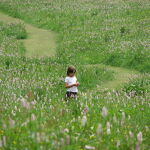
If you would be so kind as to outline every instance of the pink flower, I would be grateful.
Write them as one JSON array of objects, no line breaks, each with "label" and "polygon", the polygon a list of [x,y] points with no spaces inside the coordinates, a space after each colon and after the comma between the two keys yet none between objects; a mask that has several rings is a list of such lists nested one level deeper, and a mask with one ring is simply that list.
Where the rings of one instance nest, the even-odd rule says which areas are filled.
[{"label": "pink flower", "polygon": [[23,98],[21,100],[21,104],[24,108],[29,109],[30,107],[29,101],[28,103],[27,100]]},{"label": "pink flower", "polygon": [[102,109],[102,116],[105,117],[108,115],[108,111],[106,107],[104,106]]},{"label": "pink flower", "polygon": [[31,119],[32,121],[36,120],[36,116],[33,114],[31,114]]},{"label": "pink flower", "polygon": [[136,150],[140,150],[140,144],[138,142],[136,145]]},{"label": "pink flower", "polygon": [[32,103],[30,104],[35,105],[37,102],[35,100],[30,102]]},{"label": "pink flower", "polygon": [[68,134],[66,137],[66,144],[70,144],[70,136]]},{"label": "pink flower", "polygon": [[139,142],[141,144],[143,139],[142,138],[142,132],[139,132],[137,135],[138,144]]},{"label": "pink flower", "polygon": [[9,122],[10,126],[10,127],[14,127],[15,125],[15,121],[10,118]]}]

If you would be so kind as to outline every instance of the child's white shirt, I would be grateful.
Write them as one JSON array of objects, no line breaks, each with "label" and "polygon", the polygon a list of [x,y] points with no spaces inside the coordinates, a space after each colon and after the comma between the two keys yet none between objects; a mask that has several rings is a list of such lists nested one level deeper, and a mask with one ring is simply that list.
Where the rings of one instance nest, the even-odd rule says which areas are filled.
[{"label": "child's white shirt", "polygon": [[[67,76],[65,79],[65,83],[68,83],[68,85],[71,85],[76,83],[77,81],[77,80],[76,76],[71,77]],[[68,88],[67,91],[74,92],[78,92],[77,86],[75,86]]]}]

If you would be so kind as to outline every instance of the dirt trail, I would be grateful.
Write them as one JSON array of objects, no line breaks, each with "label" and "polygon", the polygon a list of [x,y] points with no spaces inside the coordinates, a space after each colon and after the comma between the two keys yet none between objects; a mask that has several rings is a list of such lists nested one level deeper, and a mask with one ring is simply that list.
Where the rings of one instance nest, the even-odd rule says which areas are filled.
[{"label": "dirt trail", "polygon": [[38,28],[26,23],[23,21],[19,19],[15,18],[12,17],[0,12],[0,21],[1,21],[5,23],[22,23],[24,24],[28,35],[27,39],[22,40],[24,43],[26,50],[26,56],[29,57],[50,57],[55,55],[56,53],[55,48],[56,50],[56,35],[55,33],[51,31]]}]

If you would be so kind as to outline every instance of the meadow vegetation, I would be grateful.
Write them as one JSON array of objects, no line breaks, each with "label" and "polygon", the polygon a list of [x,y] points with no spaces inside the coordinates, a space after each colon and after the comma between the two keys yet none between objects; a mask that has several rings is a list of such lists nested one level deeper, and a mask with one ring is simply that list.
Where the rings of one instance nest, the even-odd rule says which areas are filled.
[{"label": "meadow vegetation", "polygon": [[[20,23],[9,23],[0,22],[0,149],[11,149],[9,150],[22,149],[26,150],[35,149],[78,150],[90,149],[88,150],[110,150],[114,149],[123,150],[149,150],[149,144],[150,130],[149,126],[150,122],[150,89],[150,68],[149,45],[148,36],[150,31],[148,29],[150,9],[148,0],[138,0],[140,1],[130,0],[123,1],[119,0],[106,0],[108,1],[98,0],[94,1],[90,0],[58,0],[54,1],[44,0],[1,0],[0,5],[0,11],[21,19],[28,23],[38,27],[53,31],[58,34],[56,56],[52,57],[33,58],[25,56],[26,50],[22,41],[28,37],[24,24]],[[101,63],[137,70],[141,72],[141,76],[123,85],[121,89],[114,89],[100,88],[103,84],[113,80],[115,76],[115,72],[105,66],[93,65]],[[81,85],[79,88],[79,98],[76,100],[64,101],[65,88],[64,87],[64,78],[66,75],[66,69],[69,64],[75,65],[77,69],[77,77]]]}]

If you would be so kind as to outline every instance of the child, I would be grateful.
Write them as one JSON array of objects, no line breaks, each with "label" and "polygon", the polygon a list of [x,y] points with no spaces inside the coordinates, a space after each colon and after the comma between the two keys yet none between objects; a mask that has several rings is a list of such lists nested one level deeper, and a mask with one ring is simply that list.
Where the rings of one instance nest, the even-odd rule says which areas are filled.
[{"label": "child", "polygon": [[67,77],[65,79],[65,87],[67,88],[66,97],[67,98],[77,98],[78,89],[76,88],[79,86],[79,82],[77,82],[77,79],[75,75],[76,71],[75,67],[73,66],[69,66],[67,70]]}]

